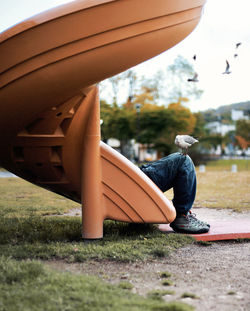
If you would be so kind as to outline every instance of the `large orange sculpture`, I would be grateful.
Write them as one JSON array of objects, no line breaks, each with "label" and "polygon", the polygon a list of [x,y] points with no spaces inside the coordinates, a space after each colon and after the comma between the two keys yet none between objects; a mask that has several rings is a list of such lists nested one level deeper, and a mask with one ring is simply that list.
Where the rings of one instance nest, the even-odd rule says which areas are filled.
[{"label": "large orange sculpture", "polygon": [[98,89],[96,83],[125,70],[166,50],[185,38],[195,27],[199,21],[205,0],[78,0],[33,17],[0,34],[0,165],[17,175],[33,183],[78,202],[82,202],[83,237],[87,239],[101,238],[103,234],[103,219],[114,219],[127,222],[170,223],[175,217],[175,209],[160,190],[134,165],[121,155],[100,141],[100,127]]}]

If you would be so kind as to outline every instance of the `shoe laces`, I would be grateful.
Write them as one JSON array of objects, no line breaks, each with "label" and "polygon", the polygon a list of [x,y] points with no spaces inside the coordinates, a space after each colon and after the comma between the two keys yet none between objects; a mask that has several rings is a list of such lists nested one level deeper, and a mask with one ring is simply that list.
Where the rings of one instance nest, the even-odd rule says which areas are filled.
[{"label": "shoe laces", "polygon": [[190,209],[188,216],[187,214],[187,216],[192,218],[196,220],[198,220],[195,213],[192,213]]},{"label": "shoe laces", "polygon": [[207,223],[201,220],[197,219],[196,214],[192,212],[191,211],[190,209],[188,216],[187,214],[187,218],[188,217],[192,219],[192,220],[201,224],[202,225],[209,225]]}]

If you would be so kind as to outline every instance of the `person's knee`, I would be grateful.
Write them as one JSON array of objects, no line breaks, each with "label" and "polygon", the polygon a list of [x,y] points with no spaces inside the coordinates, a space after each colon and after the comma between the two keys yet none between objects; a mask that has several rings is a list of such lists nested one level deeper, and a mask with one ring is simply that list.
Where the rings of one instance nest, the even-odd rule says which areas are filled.
[{"label": "person's knee", "polygon": [[189,155],[185,155],[185,160],[186,158],[187,163],[193,163],[193,162]]},{"label": "person's knee", "polygon": [[185,158],[184,165],[190,169],[188,170],[194,170],[195,169],[194,166],[192,159],[189,157],[191,156],[185,155]]},{"label": "person's knee", "polygon": [[169,156],[171,159],[171,160],[180,162],[183,161],[181,162],[185,161],[185,155],[182,154],[178,152],[174,153],[173,153]]}]

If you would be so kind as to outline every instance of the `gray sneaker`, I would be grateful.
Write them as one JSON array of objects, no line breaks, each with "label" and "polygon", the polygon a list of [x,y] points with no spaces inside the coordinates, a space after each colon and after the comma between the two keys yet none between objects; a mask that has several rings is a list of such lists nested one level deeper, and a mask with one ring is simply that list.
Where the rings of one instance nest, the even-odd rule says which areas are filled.
[{"label": "gray sneaker", "polygon": [[196,218],[196,214],[191,212],[191,209],[189,212],[189,217],[191,217],[202,224],[208,226],[210,229],[210,224],[209,224],[206,222],[199,220]]},{"label": "gray sneaker", "polygon": [[199,220],[194,216],[191,214],[187,214],[189,215],[185,215],[177,216],[176,218],[170,225],[171,228],[176,232],[182,233],[193,234],[207,233],[209,230],[210,229],[208,225],[203,222]]}]

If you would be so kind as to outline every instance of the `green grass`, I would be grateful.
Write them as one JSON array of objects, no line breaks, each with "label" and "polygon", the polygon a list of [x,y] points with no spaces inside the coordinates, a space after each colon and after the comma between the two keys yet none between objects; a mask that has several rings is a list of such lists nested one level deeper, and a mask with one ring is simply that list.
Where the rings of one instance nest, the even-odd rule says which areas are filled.
[{"label": "green grass", "polygon": [[132,290],[133,288],[133,286],[130,282],[126,281],[121,281],[118,285],[118,287],[124,289],[128,290]]},{"label": "green grass", "polygon": [[162,233],[153,225],[134,225],[110,221],[106,221],[104,225],[104,237],[102,240],[89,243],[83,242],[81,238],[81,220],[77,217],[37,217],[6,218],[0,217],[0,253],[18,259],[57,259],[64,260],[68,262],[81,262],[91,259],[106,259],[125,262],[144,261],[149,259],[164,258],[168,256],[171,251],[188,244],[194,241],[192,237],[183,235],[166,235]]},{"label": "green grass", "polygon": [[198,245],[207,247],[213,245],[213,243],[209,241],[204,241],[200,240],[202,241],[196,241],[195,244]]},{"label": "green grass", "polygon": [[[43,265],[35,260],[63,260],[69,263],[74,262],[83,262],[88,260],[128,262],[155,260],[160,260],[167,257],[171,251],[190,243],[194,243],[194,239],[183,235],[166,235],[158,231],[155,225],[136,225],[110,221],[104,221],[104,236],[103,240],[90,243],[83,242],[81,238],[81,217],[51,216],[52,215],[62,215],[74,208],[80,208],[78,204],[19,179],[14,178],[0,179],[0,252],[1,256],[0,261],[0,311],[23,310],[27,311],[52,310],[123,310],[184,311],[193,310],[193,307],[177,302],[167,304],[160,300],[162,296],[170,294],[169,290],[153,294],[147,298],[132,294],[129,288],[131,283],[126,282],[116,286],[107,284],[96,278],[83,275],[77,275],[49,270]],[[197,199],[194,205],[215,208],[228,208],[240,211],[250,210],[249,183],[248,172],[242,163],[238,167],[239,173],[232,174],[223,163],[219,164],[217,171],[209,167],[206,173],[197,173],[198,179]],[[161,278],[166,282],[169,276],[167,272],[162,272]]]},{"label": "green grass", "polygon": [[[228,160],[223,159],[215,161],[209,161],[206,166],[206,173],[197,173],[198,184],[197,189],[197,195],[195,203],[195,206],[202,206],[212,208],[216,208],[231,209],[238,212],[249,211],[250,209],[250,190],[249,192],[250,177],[249,173],[250,167],[250,160],[240,159],[232,159]],[[237,165],[238,173],[231,173],[231,168],[233,164]]]},{"label": "green grass", "polygon": [[200,298],[196,295],[192,293],[186,292],[182,294],[181,297],[182,298],[187,298],[198,299]]},{"label": "green grass", "polygon": [[220,172],[214,172],[198,173],[197,176],[198,183],[197,190],[197,196],[195,202],[195,206],[200,206],[212,208],[231,209],[238,212],[250,211],[250,190],[249,192],[250,176],[247,171],[243,171],[236,173],[222,171]]},{"label": "green grass", "polygon": [[231,168],[233,164],[237,165],[238,172],[239,171],[249,171],[250,169],[250,160],[240,159],[231,159],[227,160],[223,159],[219,159],[221,160],[211,161],[207,162],[206,167],[208,171],[215,171],[222,170],[231,171]]},{"label": "green grass", "polygon": [[79,208],[80,205],[74,202],[56,194],[46,190],[27,182],[22,179],[18,178],[0,178],[0,216],[7,216],[11,217],[16,216],[21,217],[19,216],[41,215],[41,216],[52,215],[61,215],[73,208]]},{"label": "green grass", "polygon": [[67,311],[75,311],[86,310],[97,311],[101,310],[116,311],[130,310],[135,311],[140,310],[145,311],[150,310],[155,311],[159,310],[178,311],[186,311],[193,310],[193,308],[185,304],[178,302],[165,303],[161,301],[149,298],[144,298],[138,295],[133,294],[129,291],[104,282],[97,278],[83,275],[76,275],[67,272],[61,273],[46,268],[40,263],[32,261],[26,262],[19,262],[2,256],[0,259],[0,311],[14,311],[18,310],[33,311]]},{"label": "green grass", "polygon": [[[197,191],[196,198],[194,203],[194,207],[202,207],[222,209],[230,209],[239,212],[250,211],[250,191],[249,187],[250,181],[250,175],[248,171],[240,171],[236,173],[232,173],[229,171],[222,170],[220,171],[207,171],[204,173],[197,172]],[[171,190],[166,192],[166,196],[170,199],[174,198],[173,197],[173,191]]]},{"label": "green grass", "polygon": [[158,231],[154,225],[136,225],[110,221],[105,221],[104,226],[104,240],[88,243],[84,243],[81,238],[81,218],[77,217],[43,216],[53,214],[62,214],[80,205],[40,188],[39,188],[23,180],[14,178],[0,180],[0,192],[1,196],[0,205],[0,253],[20,259],[34,258],[39,259],[62,259],[68,262],[82,262],[89,259],[106,259],[126,262],[139,260],[142,261],[151,258],[163,258],[167,257],[170,251],[174,249],[194,241],[189,237],[176,235],[176,236],[169,237]]},{"label": "green grass", "polygon": [[163,286],[170,286],[174,285],[172,280],[166,279],[168,280],[163,280],[162,283]]},{"label": "green grass", "polygon": [[147,293],[147,297],[158,300],[162,300],[162,297],[166,295],[173,295],[176,293],[172,290],[153,290]]},{"label": "green grass", "polygon": [[164,272],[160,272],[160,278],[167,278],[171,277],[171,273],[167,271],[162,271]]}]

